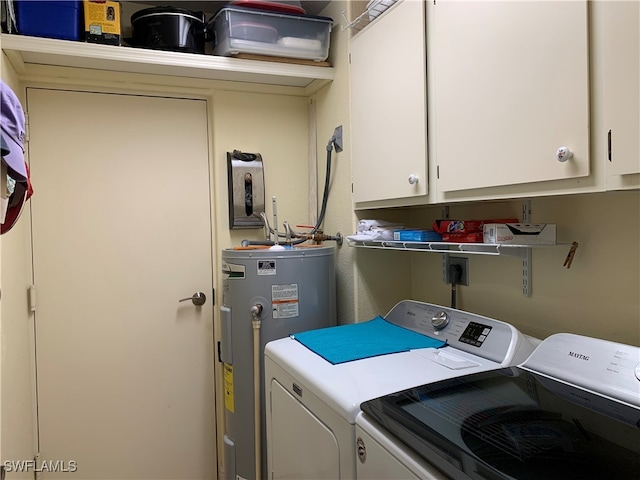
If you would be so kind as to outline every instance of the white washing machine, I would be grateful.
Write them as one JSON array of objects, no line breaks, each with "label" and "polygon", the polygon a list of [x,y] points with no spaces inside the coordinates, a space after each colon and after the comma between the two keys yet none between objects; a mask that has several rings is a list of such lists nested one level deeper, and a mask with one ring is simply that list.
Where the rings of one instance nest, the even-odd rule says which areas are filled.
[{"label": "white washing machine", "polygon": [[358,480],[407,479],[513,480],[517,479],[582,480],[589,478],[637,479],[640,472],[640,348],[562,332],[545,339],[525,362],[519,366],[470,374],[423,385],[392,393],[364,402],[356,420],[358,452],[357,476]]},{"label": "white washing machine", "polygon": [[357,479],[365,480],[451,480],[440,469],[428,463],[415,452],[407,447],[385,429],[375,422],[370,420],[366,414],[359,412],[356,418],[356,440],[358,460],[357,467]]},{"label": "white washing machine", "polygon": [[533,350],[532,342],[511,325],[497,320],[450,308],[405,299],[393,307],[384,319],[393,324],[447,342],[443,348],[427,348],[370,357],[333,365],[292,337],[269,342],[265,348],[265,375],[268,479],[356,479],[356,419],[362,402],[411,387],[471,373],[497,369],[522,362]]}]

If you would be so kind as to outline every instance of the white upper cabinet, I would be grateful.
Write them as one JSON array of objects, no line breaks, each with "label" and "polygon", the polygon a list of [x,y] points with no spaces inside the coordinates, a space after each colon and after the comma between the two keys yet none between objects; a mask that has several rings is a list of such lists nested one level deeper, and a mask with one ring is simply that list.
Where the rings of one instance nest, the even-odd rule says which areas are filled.
[{"label": "white upper cabinet", "polygon": [[424,2],[406,0],[397,3],[352,38],[350,46],[352,166],[353,170],[353,198],[357,209],[364,202],[377,202],[376,206],[407,205],[425,201],[428,184],[427,171],[425,23]]},{"label": "white upper cabinet", "polygon": [[[589,176],[590,172],[589,151],[589,91],[588,10],[586,1],[469,1],[437,0],[433,9],[433,54],[429,60],[429,67],[434,69],[435,133],[434,149],[438,171],[437,188],[443,192],[492,187]],[[568,160],[557,152],[563,146],[572,153]]]},{"label": "white upper cabinet", "polygon": [[608,137],[606,157],[609,175],[624,175],[640,173],[640,3],[631,1],[611,1],[602,3],[603,49],[603,70],[605,131],[597,133]]}]

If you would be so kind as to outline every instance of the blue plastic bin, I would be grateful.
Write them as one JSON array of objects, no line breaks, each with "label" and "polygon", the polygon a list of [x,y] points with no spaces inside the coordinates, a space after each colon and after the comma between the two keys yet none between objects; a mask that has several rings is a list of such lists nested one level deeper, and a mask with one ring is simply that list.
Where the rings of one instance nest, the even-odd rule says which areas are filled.
[{"label": "blue plastic bin", "polygon": [[84,31],[83,27],[82,6],[82,1],[49,1],[27,0],[16,0],[15,4],[16,10],[16,21],[18,33],[23,35],[70,40],[80,40]]}]

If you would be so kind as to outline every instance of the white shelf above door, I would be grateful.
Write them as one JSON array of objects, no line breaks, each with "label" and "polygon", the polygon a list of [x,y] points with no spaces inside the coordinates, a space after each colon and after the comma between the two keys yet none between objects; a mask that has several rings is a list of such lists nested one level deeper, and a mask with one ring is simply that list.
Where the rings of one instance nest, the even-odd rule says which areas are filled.
[{"label": "white shelf above door", "polygon": [[251,60],[217,56],[106,45],[5,34],[0,36],[0,45],[17,71],[24,71],[26,64],[70,67],[110,71],[182,77],[296,87],[304,89],[307,94],[311,94],[334,79],[334,67],[306,65],[291,63]]}]

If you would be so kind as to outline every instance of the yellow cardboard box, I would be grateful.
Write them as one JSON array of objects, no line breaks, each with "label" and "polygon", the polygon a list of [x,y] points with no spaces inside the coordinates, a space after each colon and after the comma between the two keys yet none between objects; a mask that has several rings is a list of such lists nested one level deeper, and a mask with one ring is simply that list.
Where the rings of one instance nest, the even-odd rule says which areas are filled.
[{"label": "yellow cardboard box", "polygon": [[120,19],[120,5],[118,1],[100,0],[83,0],[84,14],[85,38],[87,42],[114,45],[120,45],[121,28]]}]

